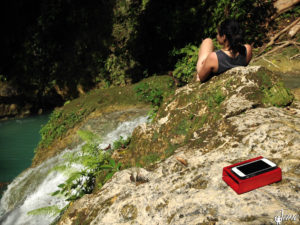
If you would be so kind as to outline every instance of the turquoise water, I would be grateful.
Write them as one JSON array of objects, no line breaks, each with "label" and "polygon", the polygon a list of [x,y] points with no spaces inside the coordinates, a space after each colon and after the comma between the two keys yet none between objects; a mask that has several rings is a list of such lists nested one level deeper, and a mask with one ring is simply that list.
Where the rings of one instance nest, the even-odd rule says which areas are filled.
[{"label": "turquoise water", "polygon": [[25,169],[29,167],[31,164],[32,159],[34,155],[34,150],[40,140],[40,136],[39,131],[42,125],[46,124],[50,115],[44,115],[31,117],[23,119],[19,119],[0,122],[0,183],[6,182],[10,182],[19,174]]}]

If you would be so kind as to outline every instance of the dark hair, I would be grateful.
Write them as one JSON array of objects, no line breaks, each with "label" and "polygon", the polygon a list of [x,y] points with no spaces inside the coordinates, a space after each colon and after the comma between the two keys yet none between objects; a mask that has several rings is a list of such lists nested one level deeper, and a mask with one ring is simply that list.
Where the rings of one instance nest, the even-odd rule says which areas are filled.
[{"label": "dark hair", "polygon": [[221,23],[218,29],[219,35],[222,36],[225,34],[226,36],[227,41],[228,39],[230,49],[235,56],[237,52],[238,52],[243,55],[245,54],[245,47],[242,45],[244,44],[243,31],[242,31],[238,22],[234,20],[230,19],[227,19]]}]

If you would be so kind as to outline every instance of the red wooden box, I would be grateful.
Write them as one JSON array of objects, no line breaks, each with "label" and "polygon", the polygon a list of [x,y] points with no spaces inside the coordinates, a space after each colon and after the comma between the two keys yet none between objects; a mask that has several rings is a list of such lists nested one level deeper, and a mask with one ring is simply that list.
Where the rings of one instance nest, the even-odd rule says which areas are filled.
[{"label": "red wooden box", "polygon": [[252,190],[275,182],[281,181],[282,177],[282,173],[280,168],[278,166],[276,169],[245,179],[241,179],[237,177],[233,172],[232,174],[231,168],[242,164],[257,160],[262,158],[264,157],[261,156],[241,162],[228,166],[223,168],[223,179],[237,194],[241,194]]}]

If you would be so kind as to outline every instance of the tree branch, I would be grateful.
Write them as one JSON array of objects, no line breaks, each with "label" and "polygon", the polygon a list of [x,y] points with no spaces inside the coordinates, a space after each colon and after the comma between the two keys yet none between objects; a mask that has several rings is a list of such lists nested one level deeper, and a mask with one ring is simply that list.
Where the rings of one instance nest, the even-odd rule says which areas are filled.
[{"label": "tree branch", "polygon": [[300,17],[299,17],[289,25],[282,30],[274,36],[271,39],[269,43],[267,43],[267,45],[262,48],[258,54],[258,56],[262,54],[265,50],[268,47],[274,44],[275,40],[281,35],[287,31],[292,27],[297,24],[300,20]]}]

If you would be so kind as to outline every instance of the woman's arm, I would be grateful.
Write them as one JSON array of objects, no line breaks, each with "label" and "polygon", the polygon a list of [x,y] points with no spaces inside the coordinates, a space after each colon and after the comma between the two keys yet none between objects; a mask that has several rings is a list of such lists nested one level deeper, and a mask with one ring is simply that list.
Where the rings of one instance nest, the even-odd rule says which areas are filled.
[{"label": "woman's arm", "polygon": [[201,82],[204,82],[209,76],[212,72],[216,72],[218,68],[218,62],[217,57],[215,52],[211,52],[213,53],[210,53],[204,62],[202,67],[200,71],[197,71],[197,75]]},{"label": "woman's arm", "polygon": [[247,53],[246,59],[247,63],[247,66],[252,58],[252,49],[251,45],[247,44],[243,45],[246,47]]}]

